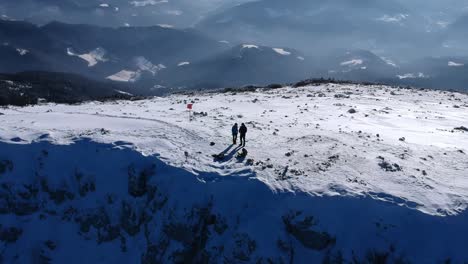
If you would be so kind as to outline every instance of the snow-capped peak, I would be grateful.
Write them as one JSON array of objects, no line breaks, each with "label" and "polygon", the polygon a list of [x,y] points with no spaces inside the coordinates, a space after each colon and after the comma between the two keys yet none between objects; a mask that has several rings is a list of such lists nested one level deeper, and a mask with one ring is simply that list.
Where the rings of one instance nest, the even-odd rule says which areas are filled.
[{"label": "snow-capped peak", "polygon": [[136,1],[131,1],[130,4],[136,7],[140,7],[151,6],[168,3],[170,1],[166,0],[134,0]]},{"label": "snow-capped peak", "polygon": [[17,48],[16,50],[18,53],[19,54],[22,56],[24,56],[28,54],[29,52],[29,50],[20,48]]},{"label": "snow-capped peak", "polygon": [[186,61],[178,63],[179,68],[181,66],[185,66],[190,65],[190,62]]},{"label": "snow-capped peak", "polygon": [[353,59],[351,60],[342,62],[340,65],[343,66],[356,66],[361,65],[365,62],[361,59]]},{"label": "snow-capped peak", "polygon": [[453,61],[449,61],[448,64],[449,67],[461,67],[465,65],[462,63],[458,63]]},{"label": "snow-capped peak", "polygon": [[291,52],[284,50],[286,49],[278,48],[273,48],[273,52],[274,51],[279,54],[285,56],[291,55]]},{"label": "snow-capped peak", "polygon": [[259,46],[251,44],[243,44],[242,47],[244,49],[259,49]]}]

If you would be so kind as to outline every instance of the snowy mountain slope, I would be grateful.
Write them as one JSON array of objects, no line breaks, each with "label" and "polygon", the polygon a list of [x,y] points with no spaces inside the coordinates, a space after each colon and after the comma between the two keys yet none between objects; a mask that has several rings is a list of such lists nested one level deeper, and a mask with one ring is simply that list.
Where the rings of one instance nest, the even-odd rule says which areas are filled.
[{"label": "snowy mountain slope", "polygon": [[380,82],[382,79],[395,77],[399,71],[399,66],[389,59],[380,57],[371,52],[363,50],[348,50],[340,52],[336,51],[335,53],[320,57],[319,61],[319,65],[323,65],[323,67],[327,67],[325,72],[320,75],[325,76],[329,76],[336,79],[346,80],[369,81]]},{"label": "snowy mountain slope", "polygon": [[[400,72],[406,72],[406,74],[398,74],[404,76],[406,75],[415,77],[417,78],[411,78],[395,81],[392,82],[402,85],[408,85],[414,87],[422,87],[438,89],[438,87],[447,85],[452,89],[458,91],[468,91],[468,86],[466,85],[468,78],[468,69],[467,65],[468,61],[468,57],[458,56],[450,56],[446,57],[430,57],[414,61],[403,66]],[[386,83],[393,83],[391,82],[385,82]]]},{"label": "snowy mountain slope", "polygon": [[216,88],[222,87],[241,86],[250,84],[263,85],[267,85],[273,83],[289,83],[299,79],[303,79],[308,78],[315,73],[317,68],[312,59],[307,58],[301,53],[294,50],[283,48],[277,48],[247,44],[242,44],[234,47],[228,50],[178,68],[163,72],[159,77],[166,80],[174,86],[192,87],[205,89],[209,86]]},{"label": "snowy mountain slope", "polygon": [[0,74],[0,106],[12,105],[21,106],[46,102],[67,103],[75,103],[93,100],[129,99],[133,96],[127,92],[131,89],[123,85],[118,85],[108,82],[108,83],[91,80],[75,74],[40,72],[24,72],[15,74]]},{"label": "snowy mountain slope", "polygon": [[[379,86],[329,85],[314,87],[287,88],[240,93],[215,93],[179,95],[134,102],[90,103],[79,105],[44,105],[22,108],[12,107],[1,109],[0,146],[1,202],[0,218],[4,257],[8,263],[25,262],[39,255],[60,263],[73,254],[75,262],[123,263],[137,259],[147,263],[191,261],[217,263],[223,260],[233,263],[274,262],[312,263],[339,258],[374,263],[383,258],[390,263],[403,260],[413,263],[438,263],[449,259],[456,263],[467,261],[466,246],[468,187],[466,172],[468,168],[467,95],[437,91],[393,89]],[[230,128],[233,122],[245,122],[249,129],[247,140],[248,157],[238,161],[234,156],[238,149],[230,145]],[[195,117],[189,123],[185,105],[194,101]],[[214,161],[212,155],[225,152],[225,159]]]},{"label": "snowy mountain slope", "polygon": [[[419,54],[430,54],[434,52],[434,36],[425,30],[427,23],[425,17],[427,13],[420,8],[409,7],[406,1],[353,1],[345,0],[315,1],[295,0],[291,1],[271,0],[263,0],[244,3],[203,18],[197,25],[199,29],[207,33],[229,41],[247,41],[272,46],[284,46],[302,50],[312,55],[317,55],[337,49],[360,49],[384,51],[387,56],[398,56],[403,59]],[[415,45],[419,49],[414,49]]]},{"label": "snowy mountain slope", "polygon": [[[102,80],[124,70],[147,74],[152,76],[162,69],[161,65],[170,65],[178,63],[182,60],[198,60],[222,51],[229,47],[190,29],[184,30],[165,28],[159,26],[143,27],[121,27],[117,28],[101,27],[93,25],[69,24],[54,22],[41,26],[21,21],[0,21],[0,54],[2,58],[0,62],[0,73],[14,73],[22,71],[48,71],[76,73],[91,78]],[[153,85],[161,81],[152,79]]]}]

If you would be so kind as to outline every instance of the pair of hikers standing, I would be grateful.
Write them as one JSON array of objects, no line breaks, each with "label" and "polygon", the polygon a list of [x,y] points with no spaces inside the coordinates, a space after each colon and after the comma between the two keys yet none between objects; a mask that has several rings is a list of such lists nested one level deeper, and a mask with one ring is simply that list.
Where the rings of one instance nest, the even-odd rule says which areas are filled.
[{"label": "pair of hikers standing", "polygon": [[236,122],[232,128],[233,144],[235,145],[237,142],[237,137],[239,133],[240,135],[240,146],[244,146],[245,148],[245,141],[247,130],[247,128],[243,122],[240,127],[241,128],[238,128],[238,124]]}]

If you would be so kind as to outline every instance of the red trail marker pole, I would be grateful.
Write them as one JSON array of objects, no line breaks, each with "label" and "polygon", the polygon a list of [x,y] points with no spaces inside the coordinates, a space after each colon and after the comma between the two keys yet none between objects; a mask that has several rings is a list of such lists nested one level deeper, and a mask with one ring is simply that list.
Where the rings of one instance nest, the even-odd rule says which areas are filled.
[{"label": "red trail marker pole", "polygon": [[193,104],[192,103],[188,103],[190,104],[187,104],[187,108],[189,113],[189,121],[191,121],[191,113],[193,108]]}]

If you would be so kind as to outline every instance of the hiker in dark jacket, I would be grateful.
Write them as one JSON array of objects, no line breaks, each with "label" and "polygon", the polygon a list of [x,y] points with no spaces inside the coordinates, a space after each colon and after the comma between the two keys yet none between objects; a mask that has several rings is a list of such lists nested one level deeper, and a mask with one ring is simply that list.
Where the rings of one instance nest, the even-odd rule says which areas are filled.
[{"label": "hiker in dark jacket", "polygon": [[238,125],[236,122],[232,128],[233,144],[234,145],[236,144],[238,135]]},{"label": "hiker in dark jacket", "polygon": [[240,146],[244,146],[245,148],[245,141],[247,130],[247,128],[243,122],[239,130],[240,136]]}]

